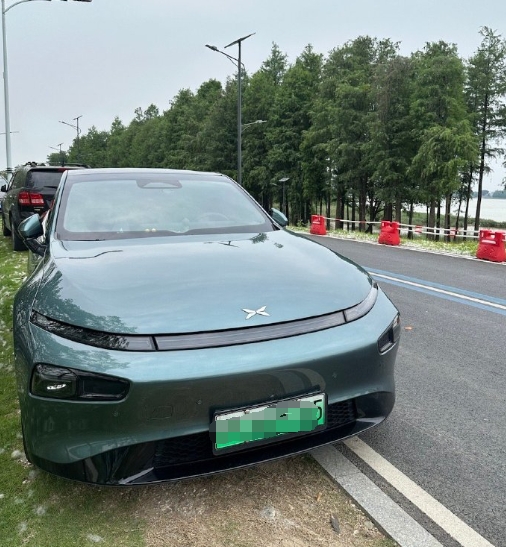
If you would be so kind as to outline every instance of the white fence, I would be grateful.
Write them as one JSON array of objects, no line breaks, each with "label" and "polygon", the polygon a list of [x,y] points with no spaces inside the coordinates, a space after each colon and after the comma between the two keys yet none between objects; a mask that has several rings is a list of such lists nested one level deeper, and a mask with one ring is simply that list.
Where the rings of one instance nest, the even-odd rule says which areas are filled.
[{"label": "white fence", "polygon": [[[458,239],[479,239],[479,231],[475,231],[474,228],[465,230],[461,228],[457,230],[454,228],[432,228],[420,225],[412,225],[399,223],[400,234],[404,236],[411,232],[414,237],[425,235],[437,236],[445,238],[448,237],[453,240]],[[377,233],[380,231],[381,221],[356,221],[344,219],[338,219],[320,216],[326,221],[330,222],[331,229],[336,229],[340,222],[345,230],[359,229],[362,225],[362,232]],[[495,231],[502,231],[495,229],[491,229]]]}]

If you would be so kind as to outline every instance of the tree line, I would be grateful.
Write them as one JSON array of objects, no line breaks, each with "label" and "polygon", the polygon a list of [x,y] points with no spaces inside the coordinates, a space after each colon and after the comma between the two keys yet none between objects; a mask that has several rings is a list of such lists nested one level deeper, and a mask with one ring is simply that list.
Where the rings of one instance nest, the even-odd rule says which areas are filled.
[{"label": "tree line", "polygon": [[[503,140],[506,134],[506,43],[498,33],[487,27],[480,28],[481,44],[469,60],[460,58],[456,45],[442,41],[427,43],[424,49],[403,57],[396,42],[361,36],[330,51],[326,58],[308,45],[291,65],[276,43],[258,71],[252,74],[242,73],[243,91],[243,186],[267,209],[280,203],[292,222],[307,222],[311,214],[320,213],[328,217],[361,221],[384,219],[402,221],[406,215],[410,225],[415,205],[426,205],[428,225],[450,228],[451,205],[466,205],[461,227],[468,229],[470,198],[476,193],[475,230],[479,228],[483,181],[492,160],[504,160]],[[184,88],[171,100],[169,108],[161,113],[156,105],[135,109],[135,116],[127,126],[117,116],[107,132],[94,127],[74,141],[63,159],[69,162],[84,162],[94,167],[149,167],[218,171],[237,178],[237,78],[231,75],[224,84],[212,79],[203,83],[196,92]],[[47,158],[53,163],[62,160],[57,151]]]}]

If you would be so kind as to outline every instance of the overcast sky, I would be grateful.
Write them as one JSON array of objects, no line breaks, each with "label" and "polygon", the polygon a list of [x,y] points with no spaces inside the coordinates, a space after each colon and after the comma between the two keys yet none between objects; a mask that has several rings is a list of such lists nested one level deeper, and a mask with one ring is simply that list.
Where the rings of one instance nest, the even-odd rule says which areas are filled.
[{"label": "overcast sky", "polygon": [[[215,78],[223,82],[234,73],[234,66],[224,57],[205,48],[205,44],[223,46],[252,32],[257,33],[242,44],[242,59],[249,73],[255,72],[269,55],[274,42],[294,62],[307,44],[312,44],[316,52],[327,55],[330,50],[361,35],[390,39],[400,42],[401,53],[406,55],[423,48],[426,42],[441,40],[457,44],[460,56],[467,58],[475,52],[480,42],[479,28],[486,25],[506,36],[506,0],[488,0],[486,5],[478,0],[143,0],[94,0],[90,3],[54,0],[50,2],[33,0],[13,7],[6,15],[13,165],[33,161],[43,161],[61,142],[65,150],[71,143],[77,132],[59,121],[75,124],[74,118],[81,116],[79,123],[85,133],[93,124],[100,130],[109,130],[115,115],[126,125],[134,118],[134,109],[155,104],[162,112],[170,107],[170,102],[180,89],[189,88],[194,91],[205,81]],[[498,167],[484,188],[497,189],[504,174],[504,170]],[[6,166],[5,136],[0,136],[0,169]],[[0,106],[0,132],[4,130],[4,108]],[[237,57],[237,46],[231,46],[230,54]],[[17,0],[6,0],[7,8]]]}]

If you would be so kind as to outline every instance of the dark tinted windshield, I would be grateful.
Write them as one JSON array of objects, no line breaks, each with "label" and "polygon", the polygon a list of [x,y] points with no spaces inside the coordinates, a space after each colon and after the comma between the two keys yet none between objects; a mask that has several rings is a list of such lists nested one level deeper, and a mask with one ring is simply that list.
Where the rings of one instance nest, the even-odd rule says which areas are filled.
[{"label": "dark tinted windshield", "polygon": [[256,233],[274,230],[272,222],[258,205],[236,184],[228,178],[216,175],[182,174],[165,174],[158,172],[151,174],[126,172],[118,174],[81,175],[67,178],[57,219],[57,238],[68,240],[99,240],[205,233]]},{"label": "dark tinted windshield", "polygon": [[48,187],[56,189],[60,181],[62,175],[62,171],[54,170],[56,171],[47,171],[49,170],[40,171],[32,170],[27,173],[27,180],[26,185],[27,187],[40,188]]}]

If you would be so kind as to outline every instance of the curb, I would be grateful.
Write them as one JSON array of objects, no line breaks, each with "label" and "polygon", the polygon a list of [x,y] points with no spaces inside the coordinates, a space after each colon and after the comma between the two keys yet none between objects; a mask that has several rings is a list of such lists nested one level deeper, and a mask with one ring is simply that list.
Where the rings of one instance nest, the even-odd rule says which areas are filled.
[{"label": "curb", "polygon": [[443,547],[443,545],[438,541],[398,505],[393,501],[340,452],[331,446],[327,445],[316,449],[309,453],[334,481],[344,489],[385,534],[398,543],[400,547]]}]

